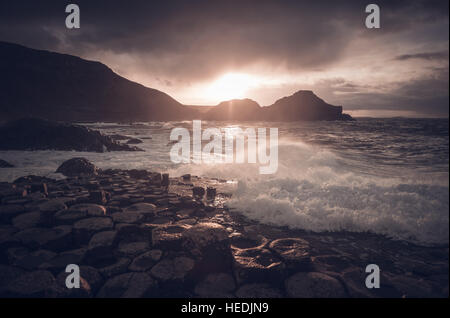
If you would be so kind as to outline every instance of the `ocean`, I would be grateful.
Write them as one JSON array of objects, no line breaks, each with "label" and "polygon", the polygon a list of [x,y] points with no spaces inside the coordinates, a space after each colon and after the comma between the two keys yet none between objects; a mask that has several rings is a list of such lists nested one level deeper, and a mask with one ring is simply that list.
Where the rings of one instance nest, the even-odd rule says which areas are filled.
[{"label": "ocean", "polygon": [[228,180],[234,185],[232,198],[226,203],[228,207],[241,213],[249,218],[263,223],[318,232],[333,231],[370,232],[384,235],[395,240],[403,240],[422,245],[449,245],[449,119],[417,119],[395,118],[384,119],[360,118],[351,122],[294,122],[290,123],[262,122],[202,122],[203,128],[219,128],[223,131],[236,129],[273,127],[278,128],[278,169],[275,174],[261,175],[258,171],[259,165],[250,163],[218,164],[176,164],[171,162],[169,153],[172,146],[169,139],[170,131],[177,126],[192,129],[192,121],[174,122],[153,122],[126,124],[112,123],[97,123],[83,124],[106,134],[121,134],[141,139],[144,143],[137,145],[146,152],[117,152],[97,153],[50,151],[0,151],[0,158],[14,164],[15,168],[1,169],[0,181],[11,181],[20,176],[32,174],[58,178],[63,176],[53,173],[63,161],[75,157],[85,157],[101,168],[146,169],[153,171],[169,172],[171,176],[180,176],[187,173],[204,177],[218,178]]}]

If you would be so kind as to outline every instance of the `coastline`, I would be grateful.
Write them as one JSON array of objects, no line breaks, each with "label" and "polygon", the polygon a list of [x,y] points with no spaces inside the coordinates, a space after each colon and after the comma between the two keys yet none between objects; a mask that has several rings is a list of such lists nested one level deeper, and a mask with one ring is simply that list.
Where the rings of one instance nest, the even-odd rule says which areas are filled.
[{"label": "coastline", "polygon": [[[223,206],[230,194],[222,191],[224,181],[188,176],[170,179],[169,188],[163,186],[161,174],[138,170],[104,170],[95,175],[53,180],[42,177],[22,178],[14,183],[1,183],[1,271],[5,273],[0,282],[0,295],[6,297],[144,297],[369,297],[448,297],[448,246],[423,247],[402,241],[395,241],[376,234],[340,232],[316,233],[259,224]],[[69,290],[64,286],[65,266],[70,263],[80,264],[81,274],[87,284],[76,290]],[[367,264],[378,264],[381,272],[381,289],[368,289],[365,285]],[[214,201],[192,197],[193,187],[216,187],[217,193]]]}]

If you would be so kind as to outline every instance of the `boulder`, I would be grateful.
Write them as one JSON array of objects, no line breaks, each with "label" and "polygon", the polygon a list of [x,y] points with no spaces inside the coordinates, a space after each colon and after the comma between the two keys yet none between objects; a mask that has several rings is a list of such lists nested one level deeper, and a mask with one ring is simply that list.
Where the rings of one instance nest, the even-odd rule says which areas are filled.
[{"label": "boulder", "polygon": [[193,187],[192,192],[193,190],[193,196],[197,198],[203,198],[203,197],[205,194],[205,189],[203,187],[195,186],[197,187]]},{"label": "boulder", "polygon": [[92,235],[98,232],[103,231],[111,230],[113,227],[113,223],[111,219],[107,217],[92,217],[83,219],[76,222],[73,227],[74,231],[74,237],[76,241],[81,244],[86,243],[91,239]]},{"label": "boulder", "polygon": [[85,176],[90,176],[97,175],[98,171],[97,167],[88,160],[84,158],[72,158],[62,163],[58,168],[56,172],[68,177]]},{"label": "boulder", "polygon": [[0,161],[0,168],[11,168],[15,166],[11,164],[6,161],[2,160],[1,158]]},{"label": "boulder", "polygon": [[69,210],[71,212],[80,212],[84,213],[85,216],[96,217],[106,216],[106,208],[102,205],[90,203],[80,203],[82,204],[77,204],[70,207]]},{"label": "boulder", "polygon": [[15,260],[12,265],[28,270],[32,270],[39,269],[42,264],[47,262],[54,258],[57,254],[51,251],[45,250],[39,250],[32,252],[22,256]]},{"label": "boulder", "polygon": [[113,260],[114,261],[109,264],[105,266],[98,268],[100,273],[105,277],[109,278],[126,272],[130,263],[130,259],[129,258],[121,257],[122,258],[117,258]]},{"label": "boulder", "polygon": [[59,226],[51,228],[38,228],[40,227],[26,229],[19,232],[14,235],[21,243],[30,248],[35,249],[49,249],[53,251],[59,251],[64,250],[72,246],[72,226],[61,225],[63,226]]},{"label": "boulder", "polygon": [[298,270],[307,270],[311,269],[311,259],[309,253],[309,246],[308,242],[302,239],[298,238],[284,238],[275,240],[270,243],[269,248],[277,254],[283,261],[288,267],[297,269]]},{"label": "boulder", "polygon": [[105,259],[112,258],[113,250],[117,243],[117,231],[102,231],[104,232],[99,232],[93,235],[89,242],[87,251],[86,256],[86,261],[90,264],[95,263],[100,260]]},{"label": "boulder", "polygon": [[251,248],[235,251],[234,254],[234,262],[233,266],[236,279],[239,284],[251,282],[251,283],[262,282],[276,284],[283,280],[285,266],[277,256],[267,249],[263,248]]},{"label": "boulder", "polygon": [[86,252],[88,248],[80,248],[78,249],[68,250],[60,253],[51,259],[41,264],[39,268],[43,270],[48,270],[53,273],[57,273],[66,268],[67,264],[80,264],[85,257]]},{"label": "boulder", "polygon": [[79,151],[95,152],[116,151],[143,151],[135,147],[131,147],[125,144],[120,144],[109,137],[103,135],[99,132],[80,125],[65,123],[54,122],[42,119],[34,118],[24,118],[7,123],[0,127],[0,150],[59,150],[68,151],[72,150]]},{"label": "boulder", "polygon": [[154,204],[148,203],[137,203],[128,207],[123,210],[124,213],[131,212],[139,213],[143,215],[143,219],[146,220],[151,220],[156,214],[156,207]]},{"label": "boulder", "polygon": [[139,271],[141,272],[146,271],[152,268],[160,259],[162,255],[162,250],[158,250],[154,249],[156,250],[151,250],[144,253],[138,256],[133,260],[128,268],[131,271]]},{"label": "boulder", "polygon": [[183,248],[195,257],[196,261],[196,266],[195,271],[198,276],[203,276],[209,273],[220,272],[228,272],[231,268],[232,256],[228,234],[224,227],[216,223],[199,223],[187,229],[182,234]]},{"label": "boulder", "polygon": [[137,298],[154,296],[157,292],[157,284],[155,280],[151,278],[147,273],[141,273],[134,272],[132,273],[128,273],[113,277],[106,281],[106,282],[100,290],[96,297],[103,298]]},{"label": "boulder", "polygon": [[133,257],[143,253],[147,251],[150,247],[148,242],[146,241],[138,241],[136,242],[126,242],[120,243],[116,251],[116,254],[120,256],[131,257]]},{"label": "boulder", "polygon": [[142,223],[144,219],[145,215],[138,212],[116,212],[111,215],[112,218],[114,222],[119,223],[126,223],[130,224],[135,223]]},{"label": "boulder", "polygon": [[28,272],[21,275],[16,279],[10,282],[5,291],[5,294],[9,297],[47,297],[51,296],[55,287],[55,277],[49,271],[37,270],[39,271]]},{"label": "boulder", "polygon": [[40,226],[42,218],[41,213],[41,212],[36,211],[34,212],[30,212],[21,214],[12,219],[12,224],[17,228],[21,230],[28,228]]},{"label": "boulder", "polygon": [[152,231],[152,243],[153,247],[164,250],[180,250],[182,247],[182,236],[183,232],[188,228],[182,225],[164,225],[155,227]]},{"label": "boulder", "polygon": [[348,297],[343,286],[337,279],[325,274],[317,272],[300,272],[288,278],[285,282],[286,291],[288,296],[294,298],[339,298]]},{"label": "boulder", "polygon": [[133,138],[129,139],[126,143],[127,144],[139,144],[143,143],[143,141],[137,138]]},{"label": "boulder", "polygon": [[195,262],[192,258],[181,256],[180,257],[170,258],[163,259],[154,266],[153,267],[150,272],[152,276],[162,281],[184,281],[194,268]]}]

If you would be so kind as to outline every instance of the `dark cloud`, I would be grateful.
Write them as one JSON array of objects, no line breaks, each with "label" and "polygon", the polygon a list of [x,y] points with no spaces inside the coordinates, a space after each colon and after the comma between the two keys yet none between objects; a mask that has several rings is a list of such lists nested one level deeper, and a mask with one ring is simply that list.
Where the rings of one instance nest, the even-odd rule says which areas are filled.
[{"label": "dark cloud", "polygon": [[404,61],[404,60],[417,59],[430,60],[428,61],[439,60],[448,60],[449,56],[448,52],[426,52],[426,53],[406,54],[395,57],[395,60]]}]

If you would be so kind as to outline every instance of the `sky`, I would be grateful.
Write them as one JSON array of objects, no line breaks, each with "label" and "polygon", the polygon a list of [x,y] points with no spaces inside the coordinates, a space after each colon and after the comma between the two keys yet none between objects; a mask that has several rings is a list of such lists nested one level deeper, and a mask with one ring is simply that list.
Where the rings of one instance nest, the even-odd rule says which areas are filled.
[{"label": "sky", "polygon": [[[87,59],[101,61],[122,76],[167,93],[183,104],[194,105],[215,105],[230,98],[251,98],[263,106],[270,105],[278,99],[304,89],[312,90],[330,104],[343,106],[345,112],[358,116],[390,117],[395,116],[424,117],[449,117],[449,0],[355,1],[222,0],[109,1],[61,1],[0,0],[0,40],[22,44],[26,46],[76,55]],[[81,29],[67,29],[65,8],[71,2],[81,7]],[[378,29],[367,29],[365,6],[375,2],[380,8],[382,26]]]}]

